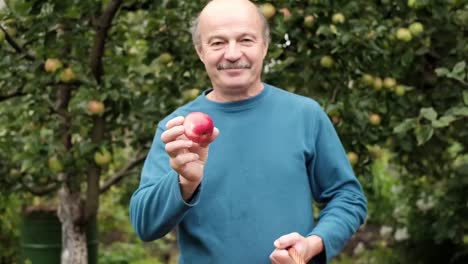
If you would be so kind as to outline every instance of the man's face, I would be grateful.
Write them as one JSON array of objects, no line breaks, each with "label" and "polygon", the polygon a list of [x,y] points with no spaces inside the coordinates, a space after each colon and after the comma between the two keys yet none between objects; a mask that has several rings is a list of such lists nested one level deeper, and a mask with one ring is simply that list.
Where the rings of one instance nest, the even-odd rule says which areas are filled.
[{"label": "man's face", "polygon": [[261,20],[254,6],[245,4],[233,5],[231,1],[231,5],[222,6],[222,4],[217,6],[207,8],[200,17],[199,27],[200,41],[200,45],[197,50],[198,55],[204,64],[207,72],[215,89],[221,89],[228,93],[233,92],[237,89],[245,89],[261,82],[261,73],[263,65],[263,61],[267,51],[267,45],[263,35],[263,29]]}]

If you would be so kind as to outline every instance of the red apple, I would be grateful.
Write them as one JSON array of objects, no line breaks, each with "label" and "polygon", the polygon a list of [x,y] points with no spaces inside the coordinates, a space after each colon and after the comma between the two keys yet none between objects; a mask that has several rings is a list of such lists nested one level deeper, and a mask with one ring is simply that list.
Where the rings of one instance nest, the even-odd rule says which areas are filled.
[{"label": "red apple", "polygon": [[55,72],[61,67],[62,67],[62,64],[59,59],[53,58],[48,58],[45,62],[44,67],[45,71],[50,73],[54,73]]},{"label": "red apple", "polygon": [[356,165],[359,159],[359,157],[356,153],[351,151],[347,153],[347,156],[352,166]]},{"label": "red apple", "polygon": [[186,116],[184,122],[185,134],[188,138],[194,142],[204,144],[209,144],[213,132],[214,126],[213,122],[210,116],[204,113],[200,112],[192,112]]},{"label": "red apple", "polygon": [[92,114],[102,114],[105,110],[105,104],[100,101],[94,100],[92,100],[88,102],[87,107],[88,111]]},{"label": "red apple", "polygon": [[282,8],[278,11],[283,14],[283,20],[285,21],[289,21],[292,15],[289,9],[287,8]]}]

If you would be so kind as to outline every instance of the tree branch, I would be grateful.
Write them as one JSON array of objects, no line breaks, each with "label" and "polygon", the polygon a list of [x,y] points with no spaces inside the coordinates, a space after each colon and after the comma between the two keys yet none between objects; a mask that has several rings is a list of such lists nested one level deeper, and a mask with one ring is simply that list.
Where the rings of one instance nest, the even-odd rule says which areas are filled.
[{"label": "tree branch", "polygon": [[337,86],[333,91],[332,95],[330,99],[330,103],[335,103],[335,101],[336,101],[339,88]]},{"label": "tree branch", "polygon": [[31,60],[35,60],[35,57],[30,54],[23,49],[13,38],[13,37],[9,35],[5,28],[0,25],[0,30],[5,34],[5,38],[8,43],[14,48],[17,53],[22,54],[23,54],[26,59]]},{"label": "tree branch", "polygon": [[0,102],[5,101],[12,98],[22,96],[26,94],[20,91],[15,91],[15,92],[5,95],[0,95]]},{"label": "tree branch", "polygon": [[130,171],[141,163],[145,160],[146,155],[141,155],[132,161],[125,167],[123,168],[119,171],[110,179],[103,184],[100,189],[100,194],[104,193],[110,189],[113,185],[118,183],[119,182],[128,175]]},{"label": "tree branch", "polygon": [[28,184],[25,179],[27,177],[21,177],[22,179],[22,184],[28,192],[29,192],[35,195],[40,196],[45,195],[57,189],[60,186],[56,183],[58,182],[52,182],[48,184],[45,186],[40,187],[38,186],[33,186]]},{"label": "tree branch", "polygon": [[67,85],[58,85],[57,94],[56,107],[56,111],[63,119],[61,124],[62,134],[62,141],[66,150],[68,151],[71,150],[72,146],[71,136],[72,116],[68,111],[68,106],[71,99],[71,88]]},{"label": "tree branch", "polygon": [[[101,173],[101,168],[92,161],[89,165],[87,175],[87,187],[85,205],[85,215],[86,219],[90,219],[90,217],[94,217],[99,207],[99,185]],[[103,115],[99,116],[93,116],[93,124],[91,133],[91,137],[92,143],[96,146],[100,145],[104,139],[105,131],[105,121]]]},{"label": "tree branch", "polygon": [[109,29],[111,28],[111,23],[117,11],[122,4],[123,0],[114,0],[108,4],[103,13],[99,18],[96,31],[96,35],[94,40],[94,44],[91,53],[91,69],[94,77],[99,84],[104,73],[102,62],[104,52],[105,44]]}]

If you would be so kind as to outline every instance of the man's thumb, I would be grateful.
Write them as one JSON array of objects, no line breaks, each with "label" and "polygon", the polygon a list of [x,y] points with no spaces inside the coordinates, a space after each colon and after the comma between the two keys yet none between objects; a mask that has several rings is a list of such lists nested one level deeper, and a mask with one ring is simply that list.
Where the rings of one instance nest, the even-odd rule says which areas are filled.
[{"label": "man's thumb", "polygon": [[274,241],[274,246],[279,249],[285,249],[290,247],[294,245],[300,241],[301,240],[301,236],[297,233],[292,233],[282,236]]}]

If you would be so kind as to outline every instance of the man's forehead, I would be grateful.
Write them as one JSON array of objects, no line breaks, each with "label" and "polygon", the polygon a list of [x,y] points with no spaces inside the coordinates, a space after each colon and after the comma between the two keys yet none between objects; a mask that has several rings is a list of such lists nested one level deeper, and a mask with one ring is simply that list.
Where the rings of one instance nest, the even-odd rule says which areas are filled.
[{"label": "man's forehead", "polygon": [[236,37],[236,38],[241,37],[245,37],[247,36],[255,38],[258,37],[259,32],[254,30],[251,28],[237,28],[239,29],[229,30],[230,31],[222,30],[216,30],[208,32],[207,31],[204,37],[207,40],[219,38]]},{"label": "man's forehead", "polygon": [[199,18],[201,20],[210,20],[220,16],[224,16],[232,14],[249,14],[251,17],[256,11],[256,6],[251,2],[247,0],[214,0],[209,2],[201,12]]}]

